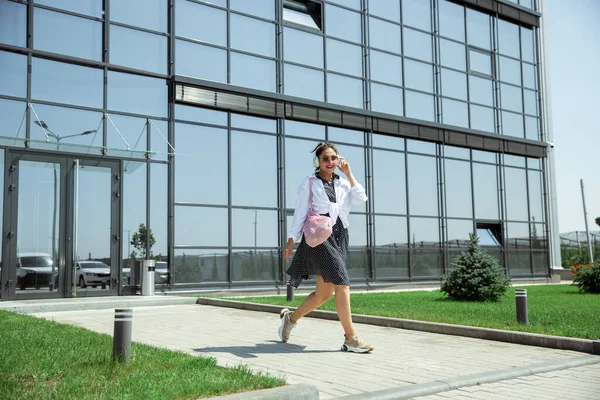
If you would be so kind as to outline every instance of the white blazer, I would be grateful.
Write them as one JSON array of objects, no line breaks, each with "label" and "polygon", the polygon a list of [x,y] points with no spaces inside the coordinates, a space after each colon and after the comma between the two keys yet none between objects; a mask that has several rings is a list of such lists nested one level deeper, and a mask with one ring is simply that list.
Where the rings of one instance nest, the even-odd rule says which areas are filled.
[{"label": "white blazer", "polygon": [[296,244],[302,237],[302,230],[308,214],[309,206],[308,200],[309,194],[309,179],[312,179],[312,198],[313,210],[319,214],[329,214],[333,225],[337,222],[338,216],[346,229],[350,224],[348,219],[350,211],[351,205],[360,205],[367,201],[367,197],[364,187],[359,183],[351,187],[349,180],[341,177],[334,179],[334,188],[336,196],[336,203],[330,202],[324,187],[323,181],[315,176],[314,172],[313,174],[303,180],[299,186],[298,191],[296,204],[292,226],[288,233],[288,239],[292,238]]}]

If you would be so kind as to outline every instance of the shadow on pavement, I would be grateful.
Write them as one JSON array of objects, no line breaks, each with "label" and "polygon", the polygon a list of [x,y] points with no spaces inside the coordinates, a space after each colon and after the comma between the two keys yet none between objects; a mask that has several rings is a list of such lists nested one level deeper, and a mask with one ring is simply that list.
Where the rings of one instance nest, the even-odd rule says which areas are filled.
[{"label": "shadow on pavement", "polygon": [[217,347],[209,347],[193,349],[193,351],[205,353],[228,353],[243,358],[257,358],[257,354],[271,354],[280,353],[284,354],[295,353],[330,353],[339,352],[342,350],[305,350],[306,346],[284,343],[273,340],[265,343],[260,343],[253,346],[239,346]]}]

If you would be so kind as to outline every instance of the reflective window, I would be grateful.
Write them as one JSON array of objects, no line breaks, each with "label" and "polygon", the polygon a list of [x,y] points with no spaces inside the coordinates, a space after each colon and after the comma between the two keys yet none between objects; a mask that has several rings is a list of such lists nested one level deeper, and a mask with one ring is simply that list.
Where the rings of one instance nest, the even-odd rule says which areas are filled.
[{"label": "reflective window", "polygon": [[529,196],[530,216],[530,220],[534,222],[542,222],[546,219],[544,217],[543,196],[542,175],[540,171],[532,171],[528,171]]},{"label": "reflective window", "polygon": [[56,62],[43,59],[33,58],[32,63],[32,83],[31,81],[32,98],[36,99],[91,107],[102,108],[103,102],[103,71],[99,69],[86,68],[70,64]]},{"label": "reflective window", "polygon": [[361,6],[360,0],[328,0],[329,3],[335,3],[351,8],[358,10],[360,10]]},{"label": "reflective window", "polygon": [[[209,80],[226,83],[227,81],[227,51],[207,46],[200,45],[182,40],[176,40],[175,70],[177,75],[189,76]],[[203,61],[208,59],[212,61],[209,63]]]},{"label": "reflective window", "polygon": [[167,144],[168,140],[168,121],[152,120],[151,118],[150,123],[150,146],[149,150],[153,153],[150,156],[152,160],[168,161],[168,153],[172,153],[175,151]]},{"label": "reflective window", "polygon": [[491,80],[477,77],[473,76],[469,76],[469,87],[470,101],[472,102],[479,103],[484,105],[493,106],[494,104],[494,98],[493,85]]},{"label": "reflective window", "polygon": [[322,4],[315,2],[301,2],[294,0],[284,0],[282,8],[283,14],[282,13],[283,21],[321,31],[322,29]]},{"label": "reflective window", "polygon": [[357,108],[363,108],[363,85],[361,80],[357,79],[349,78],[329,73],[327,76],[327,92],[328,96],[327,101],[331,103],[344,105]]},{"label": "reflective window", "polygon": [[442,122],[446,124],[464,127],[467,128],[469,127],[468,114],[468,107],[466,103],[447,99],[443,98],[442,101],[442,106],[443,110],[442,117]]},{"label": "reflective window", "polygon": [[278,252],[274,249],[269,250],[241,249],[232,250],[230,263],[231,267],[231,279],[233,282],[240,281],[274,281],[279,274],[278,261]]},{"label": "reflective window", "polygon": [[404,53],[406,56],[430,62],[432,62],[432,37],[431,35],[416,31],[405,27],[403,31],[404,37]]},{"label": "reflective window", "polygon": [[535,140],[539,140],[539,122],[538,118],[531,117],[529,116],[525,116],[525,120],[526,138],[529,139]]},{"label": "reflective window", "polygon": [[112,149],[125,149],[129,148],[135,151],[127,156],[136,157],[144,156],[141,152],[147,151],[147,119],[118,115],[109,115],[110,119],[107,122],[107,139],[108,147]]},{"label": "reflective window", "polygon": [[176,7],[177,11],[176,16],[175,31],[177,36],[185,37],[223,46],[227,46],[227,12],[225,11],[191,2],[184,0],[177,0]]},{"label": "reflective window", "polygon": [[444,157],[458,158],[466,160],[470,160],[470,151],[469,149],[445,145],[444,148]]},{"label": "reflective window", "polygon": [[436,155],[436,144],[431,142],[427,142],[418,140],[414,140],[408,139],[407,142],[407,150],[411,152],[426,154],[432,155]]},{"label": "reflective window", "polygon": [[[409,211],[411,215],[438,215],[438,192],[437,165],[436,158],[411,154],[408,154],[408,176],[409,198]],[[429,194],[424,197],[424,193]]]},{"label": "reflective window", "polygon": [[[85,58],[100,61],[102,57],[102,23],[85,19],[43,9],[36,8],[34,11],[35,27],[34,32],[34,46],[36,49],[63,54],[75,57]],[[72,33],[77,31],[77,35]]]},{"label": "reflective window", "polygon": [[430,121],[435,121],[434,102],[434,97],[430,95],[426,95],[421,93],[414,92],[407,90],[405,94],[406,96],[406,117],[414,118],[419,119]]},{"label": "reflective window", "polygon": [[372,141],[373,147],[377,147],[386,149],[397,150],[404,150],[405,148],[404,143],[404,139],[398,137],[390,136],[379,134],[372,134]]},{"label": "reflective window", "polygon": [[231,113],[231,125],[233,128],[237,128],[245,130],[249,130],[260,131],[265,132],[276,133],[277,127],[277,121],[274,119],[269,119],[238,114]]},{"label": "reflective window", "polygon": [[[276,138],[272,136],[233,131],[231,131],[231,178],[232,204],[237,205],[267,207],[277,207],[277,153]],[[261,190],[256,190],[257,178],[261,183]]]},{"label": "reflective window", "polygon": [[275,62],[269,60],[231,52],[231,83],[235,85],[243,86],[256,89],[274,92],[276,89],[276,73]]},{"label": "reflective window", "polygon": [[230,5],[232,10],[236,10],[245,13],[258,16],[264,18],[271,20],[275,20],[275,2],[272,0],[255,0],[251,1],[243,0],[230,0]]},{"label": "reflective window", "polygon": [[324,73],[321,71],[285,64],[284,69],[284,92],[288,95],[320,101],[324,101]]},{"label": "reflective window", "polygon": [[[291,210],[295,209],[297,200],[297,195],[300,185],[305,178],[314,172],[313,160],[314,156],[311,152],[320,141],[324,141],[324,130],[323,137],[313,140],[303,140],[288,138],[285,139],[285,175],[286,185],[285,189],[286,201],[286,208]],[[286,228],[291,229],[291,221]]]},{"label": "reflective window", "polygon": [[26,47],[26,29],[27,23],[26,19],[27,11],[27,5],[8,1],[0,1],[0,43],[8,44],[22,47]]},{"label": "reflective window", "polygon": [[[530,246],[530,239],[529,224],[525,223],[506,223],[507,239],[507,247],[514,249],[528,250]],[[528,258],[528,252],[527,255],[523,255],[522,257]],[[513,269],[514,265],[511,265],[511,269]],[[527,259],[527,265],[529,262]]]},{"label": "reflective window", "polygon": [[232,209],[232,246],[241,247],[277,247],[278,243],[278,230],[277,211],[256,210],[248,209]]},{"label": "reflective window", "polygon": [[430,0],[402,0],[402,21],[405,25],[409,25],[427,31],[431,31],[431,17]]},{"label": "reflective window", "polygon": [[505,84],[500,84],[501,99],[502,109],[518,112],[523,112],[523,106],[521,88],[512,86]]},{"label": "reflective window", "polygon": [[403,115],[403,97],[402,89],[373,83],[371,85],[371,108],[373,111],[386,113],[401,116]]},{"label": "reflective window", "polygon": [[464,45],[454,42],[443,39],[440,39],[440,64],[446,66],[464,71],[466,71],[466,49]]},{"label": "reflective window", "polygon": [[[201,250],[193,249],[175,249],[175,264],[173,268],[173,276],[176,284],[181,283],[214,282],[223,282],[227,280],[228,260],[228,250],[212,249],[205,249]],[[175,226],[176,231],[179,229]]]},{"label": "reflective window", "polygon": [[497,154],[492,152],[482,151],[476,150],[472,150],[472,156],[474,161],[486,162],[489,163],[497,163]]},{"label": "reflective window", "polygon": [[400,26],[374,18],[369,18],[369,33],[370,47],[376,48],[400,54],[402,52],[401,41],[401,30]]},{"label": "reflective window", "polygon": [[536,59],[535,50],[535,34],[533,30],[521,26],[521,35],[522,55],[522,59],[529,62],[534,63]]},{"label": "reflective window", "polygon": [[[121,0],[117,1],[111,1],[110,6],[110,20],[162,32],[167,32],[167,22],[168,4],[167,0]],[[181,2],[177,2],[178,7]],[[176,14],[179,14],[179,8]]]},{"label": "reflective window", "polygon": [[333,36],[358,43],[362,43],[361,36],[361,15],[358,13],[330,5],[326,5],[326,32],[328,36]]},{"label": "reflective window", "polygon": [[[349,242],[351,246],[367,246],[366,223],[366,215],[363,214],[351,213],[349,217],[350,226],[349,231]],[[352,269],[358,270],[361,277],[365,276],[366,266],[369,264],[364,262],[364,256],[360,256],[362,258],[359,262],[355,256],[350,258],[349,274],[353,275],[354,271]],[[362,252],[364,255],[364,250]]]},{"label": "reflective window", "polygon": [[110,63],[158,73],[167,74],[167,37],[112,25],[110,28]]},{"label": "reflective window", "polygon": [[[547,273],[549,266],[548,251],[532,251],[533,268],[534,274],[542,275],[545,277]],[[536,246],[536,241],[534,241],[533,247],[536,248],[546,247],[546,245],[540,246]],[[545,243],[545,239],[538,242],[541,243]]]},{"label": "reflective window", "polygon": [[398,0],[387,1],[373,1],[369,3],[369,8],[368,10],[370,14],[385,18],[400,23],[400,1]]},{"label": "reflective window", "polygon": [[[27,106],[25,102],[14,101],[12,100],[0,99],[0,119],[2,123],[0,130],[0,137],[19,137],[25,140],[26,134],[26,130],[25,119]],[[12,145],[16,145],[15,141],[8,141],[2,140],[1,143]],[[23,141],[19,140],[20,144],[18,145],[22,146]]]},{"label": "reflective window", "polygon": [[507,165],[521,167],[525,168],[526,164],[526,159],[524,158],[525,157],[506,154],[504,156],[504,164]]},{"label": "reflective window", "polygon": [[335,143],[344,143],[355,144],[363,146],[365,145],[364,132],[355,130],[333,127],[328,127],[328,141]]},{"label": "reflective window", "polygon": [[519,26],[503,20],[498,19],[498,44],[499,52],[506,55],[511,56],[515,58],[520,58]]},{"label": "reflective window", "polygon": [[520,62],[503,56],[499,56],[499,60],[500,68],[499,70],[500,80],[517,85],[521,85],[521,77]]},{"label": "reflective window", "polygon": [[228,212],[226,208],[213,208],[197,207],[175,206],[175,244],[182,246],[228,246]]},{"label": "reflective window", "polygon": [[441,69],[442,79],[442,95],[445,96],[452,97],[464,100],[467,100],[467,87],[466,74],[460,73],[453,71],[445,69]]},{"label": "reflective window", "polygon": [[473,214],[472,209],[471,180],[471,167],[469,162],[465,162],[445,159],[445,179],[446,201],[446,215],[450,217],[459,217],[472,218]]},{"label": "reflective window", "polygon": [[465,43],[465,22],[464,7],[450,2],[446,0],[441,0],[439,3],[439,29],[440,35],[460,41]]},{"label": "reflective window", "polygon": [[285,128],[285,136],[296,136],[315,139],[318,141],[325,141],[325,126],[321,125],[289,120],[284,120]]},{"label": "reflective window", "polygon": [[[495,220],[499,219],[498,200],[498,195],[497,172],[496,166],[476,163],[473,163],[473,187],[475,202],[475,217],[479,219],[490,219]],[[473,154],[474,160],[477,154],[474,150]],[[493,153],[487,153],[491,156],[495,156]]]},{"label": "reflective window", "polygon": [[487,75],[492,77],[492,71],[491,54],[489,53],[479,51],[469,48],[469,72],[475,72]]},{"label": "reflective window", "polygon": [[408,243],[407,221],[407,217],[377,216],[375,216],[375,240],[376,246],[383,246],[395,248],[400,247],[406,247]]},{"label": "reflective window", "polygon": [[[49,6],[70,11],[77,13],[91,16],[99,18],[102,18],[102,0],[80,0],[76,1],[66,0],[35,0],[35,3]],[[112,6],[111,8],[111,19],[112,17]]]},{"label": "reflective window", "polygon": [[467,8],[467,42],[471,45],[483,48],[491,51],[490,19],[490,16],[486,14]]},{"label": "reflective window", "polygon": [[27,56],[8,52],[0,51],[0,70],[3,72],[0,75],[0,94],[19,97],[26,97],[27,93]]},{"label": "reflective window", "polygon": [[507,219],[517,221],[528,221],[527,198],[526,171],[523,169],[505,168],[505,192]]},{"label": "reflective window", "polygon": [[284,56],[285,60],[303,64],[311,66],[323,68],[323,36],[307,33],[299,30],[288,28],[284,28]]},{"label": "reflective window", "polygon": [[150,251],[156,256],[167,257],[168,253],[168,243],[167,239],[168,227],[168,209],[167,196],[168,192],[164,189],[168,184],[168,166],[164,164],[150,164],[151,181],[150,186],[150,223],[151,231],[156,241]]},{"label": "reflective window", "polygon": [[445,242],[446,246],[451,250],[466,250],[470,238],[469,235],[473,233],[473,220],[459,220],[449,219],[446,221],[447,231]]},{"label": "reflective window", "polygon": [[536,116],[538,115],[537,106],[536,92],[525,89],[523,90],[524,102],[524,109],[526,114],[534,115]]},{"label": "reflective window", "polygon": [[[374,196],[373,200],[376,213],[406,214],[406,198],[405,157],[404,153],[391,152],[380,150],[373,150],[373,178]],[[381,242],[379,236],[376,243],[385,244]],[[378,219],[383,220],[383,218]]]},{"label": "reflective window", "polygon": [[275,57],[275,28],[274,24],[265,22],[235,14],[231,14],[230,19],[230,25],[231,47],[237,49],[270,57]]},{"label": "reflective window", "polygon": [[185,120],[195,122],[227,126],[227,113],[223,112],[178,104],[175,104],[175,118],[179,120]]},{"label": "reflective window", "polygon": [[439,236],[439,223],[437,218],[418,218],[412,217],[409,219],[410,227],[410,235],[409,242],[411,247],[416,249],[425,248],[431,248],[438,247],[440,239]]},{"label": "reflective window", "polygon": [[502,133],[505,135],[519,137],[521,138],[524,137],[523,116],[520,114],[516,114],[509,112],[503,111],[501,112],[502,122]]},{"label": "reflective window", "polygon": [[395,56],[390,54],[372,50],[370,53],[370,65],[371,79],[400,86],[402,85],[402,61],[401,57]]},{"label": "reflective window", "polygon": [[480,130],[490,132],[495,132],[495,123],[494,118],[495,114],[493,109],[491,108],[479,106],[472,104],[470,104],[471,129]]},{"label": "reflective window", "polygon": [[362,76],[362,50],[360,46],[353,45],[331,39],[327,39],[327,68],[330,70],[357,76]]},{"label": "reflective window", "polygon": [[[123,213],[123,231],[124,240],[122,240],[122,251],[124,260],[136,257],[142,257],[131,244],[131,239],[138,230],[141,224],[146,225],[146,203],[145,199],[148,194],[146,190],[146,184],[147,178],[145,162],[129,162],[123,164],[123,209],[129,211]],[[124,265],[127,266],[127,260]],[[87,167],[82,170],[87,170]]]},{"label": "reflective window", "polygon": [[537,81],[536,70],[535,66],[526,63],[522,63],[523,77],[523,85],[528,88],[535,89],[537,88]]},{"label": "reflective window", "polygon": [[410,60],[405,60],[404,66],[405,74],[405,86],[411,88],[428,92],[433,92],[433,69],[431,65]]},{"label": "reflective window", "polygon": [[167,117],[168,93],[168,87],[165,80],[110,71],[108,73],[108,108],[114,110],[124,111],[160,117]]},{"label": "reflective window", "polygon": [[537,158],[527,158],[527,167],[531,169],[540,169],[542,168],[541,164],[541,160]]},{"label": "reflective window", "polygon": [[[339,144],[340,141],[331,140],[332,142],[337,143],[336,146],[339,152],[340,156],[344,157],[350,164],[352,168],[353,174],[358,182],[363,185],[366,185],[365,168],[365,152],[363,146],[352,146]],[[367,206],[366,202],[362,205],[352,207],[352,211],[356,212],[361,211],[366,211]],[[359,242],[354,241],[351,245],[359,245]],[[366,234],[366,223],[365,225],[364,232],[360,235]],[[360,242],[363,242],[362,237]],[[343,176],[345,175],[341,174],[339,175]],[[351,236],[351,241],[353,237]]]}]

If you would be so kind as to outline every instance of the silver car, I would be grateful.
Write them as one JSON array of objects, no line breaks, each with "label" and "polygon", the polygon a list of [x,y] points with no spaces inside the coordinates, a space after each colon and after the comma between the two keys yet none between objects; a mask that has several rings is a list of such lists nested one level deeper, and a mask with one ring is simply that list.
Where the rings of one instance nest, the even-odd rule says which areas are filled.
[{"label": "silver car", "polygon": [[98,261],[77,261],[77,282],[81,288],[85,288],[90,285],[93,288],[100,285],[103,288],[110,285],[110,267],[105,263]]},{"label": "silver car", "polygon": [[17,285],[20,290],[24,290],[28,287],[34,287],[39,290],[41,286],[58,287],[58,268],[48,253],[35,253],[21,253],[17,254],[17,266],[16,270],[17,278]]}]

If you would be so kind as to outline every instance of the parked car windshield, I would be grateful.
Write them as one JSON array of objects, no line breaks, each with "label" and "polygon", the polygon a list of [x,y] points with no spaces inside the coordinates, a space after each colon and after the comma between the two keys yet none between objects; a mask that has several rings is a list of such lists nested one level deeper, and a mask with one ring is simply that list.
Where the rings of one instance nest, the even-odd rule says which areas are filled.
[{"label": "parked car windshield", "polygon": [[80,263],[80,266],[83,268],[109,268],[107,264],[100,262],[87,262],[85,263]]},{"label": "parked car windshield", "polygon": [[49,267],[53,265],[53,260],[48,256],[27,256],[23,257],[20,257],[20,262],[22,267]]}]

